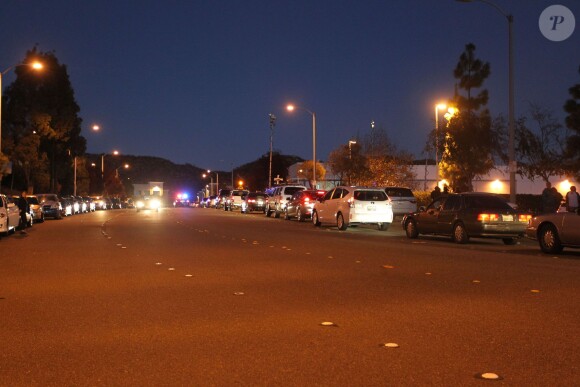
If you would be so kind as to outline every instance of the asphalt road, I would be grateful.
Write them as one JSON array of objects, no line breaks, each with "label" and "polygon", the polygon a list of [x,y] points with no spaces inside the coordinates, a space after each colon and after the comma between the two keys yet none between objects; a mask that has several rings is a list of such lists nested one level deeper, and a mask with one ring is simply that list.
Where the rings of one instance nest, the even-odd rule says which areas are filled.
[{"label": "asphalt road", "polygon": [[[0,386],[256,386],[390,386],[417,385],[462,386],[491,384],[517,386],[574,386],[580,382],[580,251],[568,250],[556,256],[543,255],[536,244],[526,240],[515,246],[504,246],[501,241],[479,240],[459,247],[445,238],[406,239],[397,224],[385,233],[365,226],[343,232],[255,214],[244,215],[209,209],[177,208],[156,212],[127,210],[97,212],[36,225],[25,235],[14,235],[0,239]],[[498,374],[499,380],[490,381],[480,378],[483,373]]]}]

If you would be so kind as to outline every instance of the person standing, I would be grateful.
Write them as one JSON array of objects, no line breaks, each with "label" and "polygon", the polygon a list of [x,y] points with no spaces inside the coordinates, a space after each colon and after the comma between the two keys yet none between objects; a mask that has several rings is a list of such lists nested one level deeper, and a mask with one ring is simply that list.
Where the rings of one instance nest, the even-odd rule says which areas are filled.
[{"label": "person standing", "polygon": [[433,191],[432,191],[430,195],[432,200],[434,200],[441,196],[441,191],[438,185],[436,185]]},{"label": "person standing", "polygon": [[20,232],[23,233],[27,233],[23,230],[26,228],[28,224],[26,215],[30,212],[30,208],[27,198],[26,200],[27,192],[23,191],[17,203],[18,206],[20,211]]},{"label": "person standing", "polygon": [[565,199],[566,207],[568,212],[577,212],[579,207],[580,199],[580,194],[576,191],[576,187],[575,186],[571,186],[569,191],[566,195]]}]

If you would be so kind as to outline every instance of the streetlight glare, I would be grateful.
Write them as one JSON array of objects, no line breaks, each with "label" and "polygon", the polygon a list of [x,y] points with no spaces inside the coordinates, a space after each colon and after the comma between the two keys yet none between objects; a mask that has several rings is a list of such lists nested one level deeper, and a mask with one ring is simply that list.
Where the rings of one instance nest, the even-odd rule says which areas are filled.
[{"label": "streetlight glare", "polygon": [[295,106],[291,104],[289,104],[289,106],[288,104],[286,108],[287,110],[287,111],[291,112],[295,110]]},{"label": "streetlight glare", "polygon": [[100,130],[100,126],[95,124],[95,125],[92,126],[92,130],[94,131],[98,131]]},{"label": "streetlight glare", "polygon": [[115,150],[111,153],[114,155],[119,155],[119,151]]},{"label": "streetlight glare", "polygon": [[447,105],[444,103],[440,103],[436,105],[436,109],[442,110],[447,108]]},{"label": "streetlight glare", "polygon": [[44,66],[43,65],[41,62],[36,61],[31,64],[32,68],[36,70],[40,70],[43,69]]}]

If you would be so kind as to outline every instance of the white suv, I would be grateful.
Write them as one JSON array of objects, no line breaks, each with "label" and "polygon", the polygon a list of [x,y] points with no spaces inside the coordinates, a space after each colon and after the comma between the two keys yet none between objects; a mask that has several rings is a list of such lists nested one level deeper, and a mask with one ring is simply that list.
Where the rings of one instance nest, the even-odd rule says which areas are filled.
[{"label": "white suv", "polygon": [[349,225],[362,224],[377,224],[378,228],[383,231],[387,230],[393,220],[393,212],[391,202],[383,189],[375,188],[341,186],[330,190],[326,194],[323,198],[318,200],[314,205],[312,216],[312,221],[315,226],[319,226],[323,223],[335,224],[339,230],[345,230]]},{"label": "white suv", "polygon": [[250,192],[247,190],[234,189],[226,199],[225,201],[224,208],[225,211],[232,211],[236,209],[240,209],[242,204],[242,197],[248,194]]},{"label": "white suv", "polygon": [[299,191],[307,189],[306,187],[301,185],[286,185],[271,188],[266,191],[269,195],[267,200],[266,211],[266,216],[270,217],[273,212],[275,214],[275,218],[279,218],[281,213],[284,213],[286,207],[286,203],[290,200],[293,194]]}]

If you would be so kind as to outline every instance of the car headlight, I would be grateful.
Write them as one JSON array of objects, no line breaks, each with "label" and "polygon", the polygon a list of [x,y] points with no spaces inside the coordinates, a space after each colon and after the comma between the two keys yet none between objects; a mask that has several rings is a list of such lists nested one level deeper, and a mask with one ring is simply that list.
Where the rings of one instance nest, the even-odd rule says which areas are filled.
[{"label": "car headlight", "polygon": [[155,209],[160,207],[160,201],[158,200],[151,200],[150,204],[151,208],[155,208]]},{"label": "car headlight", "polygon": [[141,208],[144,207],[144,202],[142,201],[137,201],[136,206],[137,208]]}]

